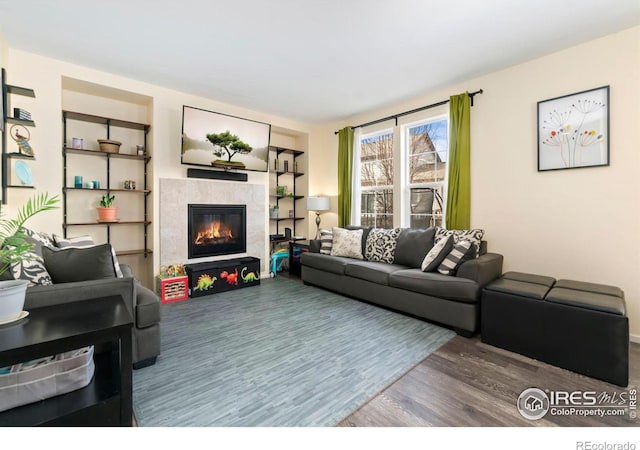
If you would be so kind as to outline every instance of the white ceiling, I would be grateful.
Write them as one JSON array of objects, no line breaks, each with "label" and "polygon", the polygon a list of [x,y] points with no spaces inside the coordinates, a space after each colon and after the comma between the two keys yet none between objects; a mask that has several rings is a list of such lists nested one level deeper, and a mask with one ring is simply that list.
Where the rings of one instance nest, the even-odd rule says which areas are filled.
[{"label": "white ceiling", "polygon": [[[367,0],[227,0],[126,0],[95,1],[83,0],[0,0],[0,31],[10,47],[63,60],[228,103],[312,123],[336,121],[566,48],[640,23],[640,0]],[[550,68],[548,77],[561,68]],[[468,86],[471,91],[483,86]]]}]

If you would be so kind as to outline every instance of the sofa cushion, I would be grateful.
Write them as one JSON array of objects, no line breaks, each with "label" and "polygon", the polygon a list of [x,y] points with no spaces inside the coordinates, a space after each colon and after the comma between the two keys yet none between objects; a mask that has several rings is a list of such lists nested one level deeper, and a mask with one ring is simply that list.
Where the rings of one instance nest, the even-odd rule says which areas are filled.
[{"label": "sofa cushion", "polygon": [[330,230],[321,229],[320,232],[320,248],[319,252],[323,254],[327,254],[327,255],[331,254],[331,251],[333,243],[333,234]]},{"label": "sofa cushion", "polygon": [[394,257],[396,249],[397,239],[400,232],[400,228],[390,229],[372,228],[369,233],[366,240],[365,251],[364,255],[366,260],[391,264],[394,262]]},{"label": "sofa cushion", "polygon": [[361,230],[363,231],[362,238],[362,253],[364,256],[365,252],[366,240],[371,229],[370,227],[355,225],[348,225],[344,227],[344,228],[348,230]]},{"label": "sofa cushion", "polygon": [[393,272],[389,277],[389,284],[390,286],[440,298],[469,303],[475,303],[479,300],[480,286],[472,280],[449,276],[431,272],[423,272],[419,269],[407,269]]},{"label": "sofa cushion", "polygon": [[394,258],[394,263],[414,268],[419,268],[426,254],[430,251],[434,244],[435,230],[433,227],[425,229],[415,229],[405,228],[401,229],[400,233],[397,239],[397,243]]},{"label": "sofa cushion", "polygon": [[442,240],[435,244],[431,250],[427,253],[422,262],[420,267],[422,271],[426,272],[435,271],[440,264],[453,248],[453,237],[448,237]]},{"label": "sofa cushion", "polygon": [[453,248],[437,268],[438,272],[444,275],[454,275],[458,267],[465,261],[474,257],[475,250],[472,243],[467,240],[462,240],[455,244]]},{"label": "sofa cushion", "polygon": [[53,283],[62,283],[92,280],[107,278],[116,278],[111,244],[103,244],[92,247],[82,248],[54,249],[46,247],[42,248],[45,266],[51,276]]},{"label": "sofa cushion", "polygon": [[136,281],[135,285],[136,289],[136,320],[138,328],[144,328],[160,322],[160,302],[156,294]]},{"label": "sofa cushion", "polygon": [[[52,239],[55,243],[55,247],[63,249],[72,248],[83,248],[92,247],[96,245],[92,237],[88,235],[84,235],[68,238],[64,238],[58,235],[54,234]],[[117,277],[122,278],[123,276],[115,250],[112,245],[111,249],[114,268]]]},{"label": "sofa cushion", "polygon": [[29,286],[44,285],[44,286],[53,284],[51,277],[46,268],[42,256],[32,251],[25,253],[25,258],[18,262],[11,263],[10,268],[11,274],[15,280],[25,280],[29,281]]},{"label": "sofa cushion", "polygon": [[370,261],[350,261],[346,266],[345,271],[345,275],[383,285],[389,285],[389,275],[399,270],[404,270],[408,267],[399,265]]},{"label": "sofa cushion", "polygon": [[333,242],[331,252],[331,256],[339,256],[359,259],[363,259],[362,246],[362,240],[363,230],[349,230],[337,227],[332,227],[333,237]]},{"label": "sofa cushion", "polygon": [[31,250],[34,253],[39,256],[42,256],[42,247],[54,247],[55,245],[53,240],[48,234],[34,231],[29,229],[23,228],[24,236],[25,241],[33,246]]},{"label": "sofa cushion", "polygon": [[484,235],[484,230],[480,229],[464,230],[448,230],[440,227],[436,227],[435,238],[435,243],[438,243],[442,239],[448,236],[453,236],[455,244],[461,240],[469,240],[474,246],[474,257],[478,256],[480,253],[481,242]]},{"label": "sofa cushion", "polygon": [[344,274],[346,266],[350,261],[356,261],[352,259],[321,254],[319,253],[306,252],[301,254],[301,265],[328,272],[340,275]]}]

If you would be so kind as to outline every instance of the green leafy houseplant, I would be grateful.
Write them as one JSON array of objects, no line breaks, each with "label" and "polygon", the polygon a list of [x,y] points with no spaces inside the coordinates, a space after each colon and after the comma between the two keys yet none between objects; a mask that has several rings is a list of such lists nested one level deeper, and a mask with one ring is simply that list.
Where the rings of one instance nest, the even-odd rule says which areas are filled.
[{"label": "green leafy houseplant", "polygon": [[27,241],[27,237],[23,230],[23,226],[28,219],[41,212],[57,208],[57,204],[59,200],[58,196],[49,197],[49,193],[43,193],[30,198],[19,210],[15,218],[0,217],[0,275],[8,270],[12,263],[28,259],[27,253],[32,249],[33,245]]},{"label": "green leafy houseplant", "polygon": [[105,193],[102,197],[100,201],[100,206],[108,208],[112,207],[113,202],[115,198],[115,195],[107,193]]},{"label": "green leafy houseplant", "polygon": [[107,193],[105,193],[101,198],[99,206],[97,209],[99,222],[117,222],[117,208],[113,206],[113,202],[115,198],[115,195]]},{"label": "green leafy houseplant", "polygon": [[[33,246],[27,239],[23,226],[28,219],[41,212],[55,208],[58,201],[58,196],[50,197],[46,192],[31,198],[18,211],[16,218],[0,217],[0,274],[9,270],[12,264],[34,259],[33,253],[29,253]],[[0,323],[8,323],[24,317],[28,314],[22,310],[25,302],[26,291],[29,281],[22,279],[0,281]]]}]

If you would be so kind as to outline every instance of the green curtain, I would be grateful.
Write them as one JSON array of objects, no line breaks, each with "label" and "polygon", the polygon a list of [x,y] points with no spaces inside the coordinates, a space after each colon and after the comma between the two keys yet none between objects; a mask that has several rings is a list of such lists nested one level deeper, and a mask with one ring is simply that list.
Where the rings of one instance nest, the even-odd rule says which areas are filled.
[{"label": "green curtain", "polygon": [[449,170],[446,217],[446,229],[470,229],[470,99],[468,92],[450,97],[450,121],[449,154],[448,164]]},{"label": "green curtain", "polygon": [[353,158],[353,150],[354,130],[350,127],[346,127],[338,131],[338,226],[343,227],[350,223],[352,202],[352,180]]}]

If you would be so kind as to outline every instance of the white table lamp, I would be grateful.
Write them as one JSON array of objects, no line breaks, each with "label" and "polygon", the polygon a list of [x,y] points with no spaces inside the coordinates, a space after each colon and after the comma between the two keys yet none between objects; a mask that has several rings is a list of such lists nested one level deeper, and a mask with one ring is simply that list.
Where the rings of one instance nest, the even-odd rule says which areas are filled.
[{"label": "white table lamp", "polygon": [[310,211],[315,211],[316,215],[315,221],[317,226],[317,230],[316,239],[320,239],[320,214],[321,212],[330,210],[330,198],[321,196],[313,196],[307,198],[307,209]]}]

